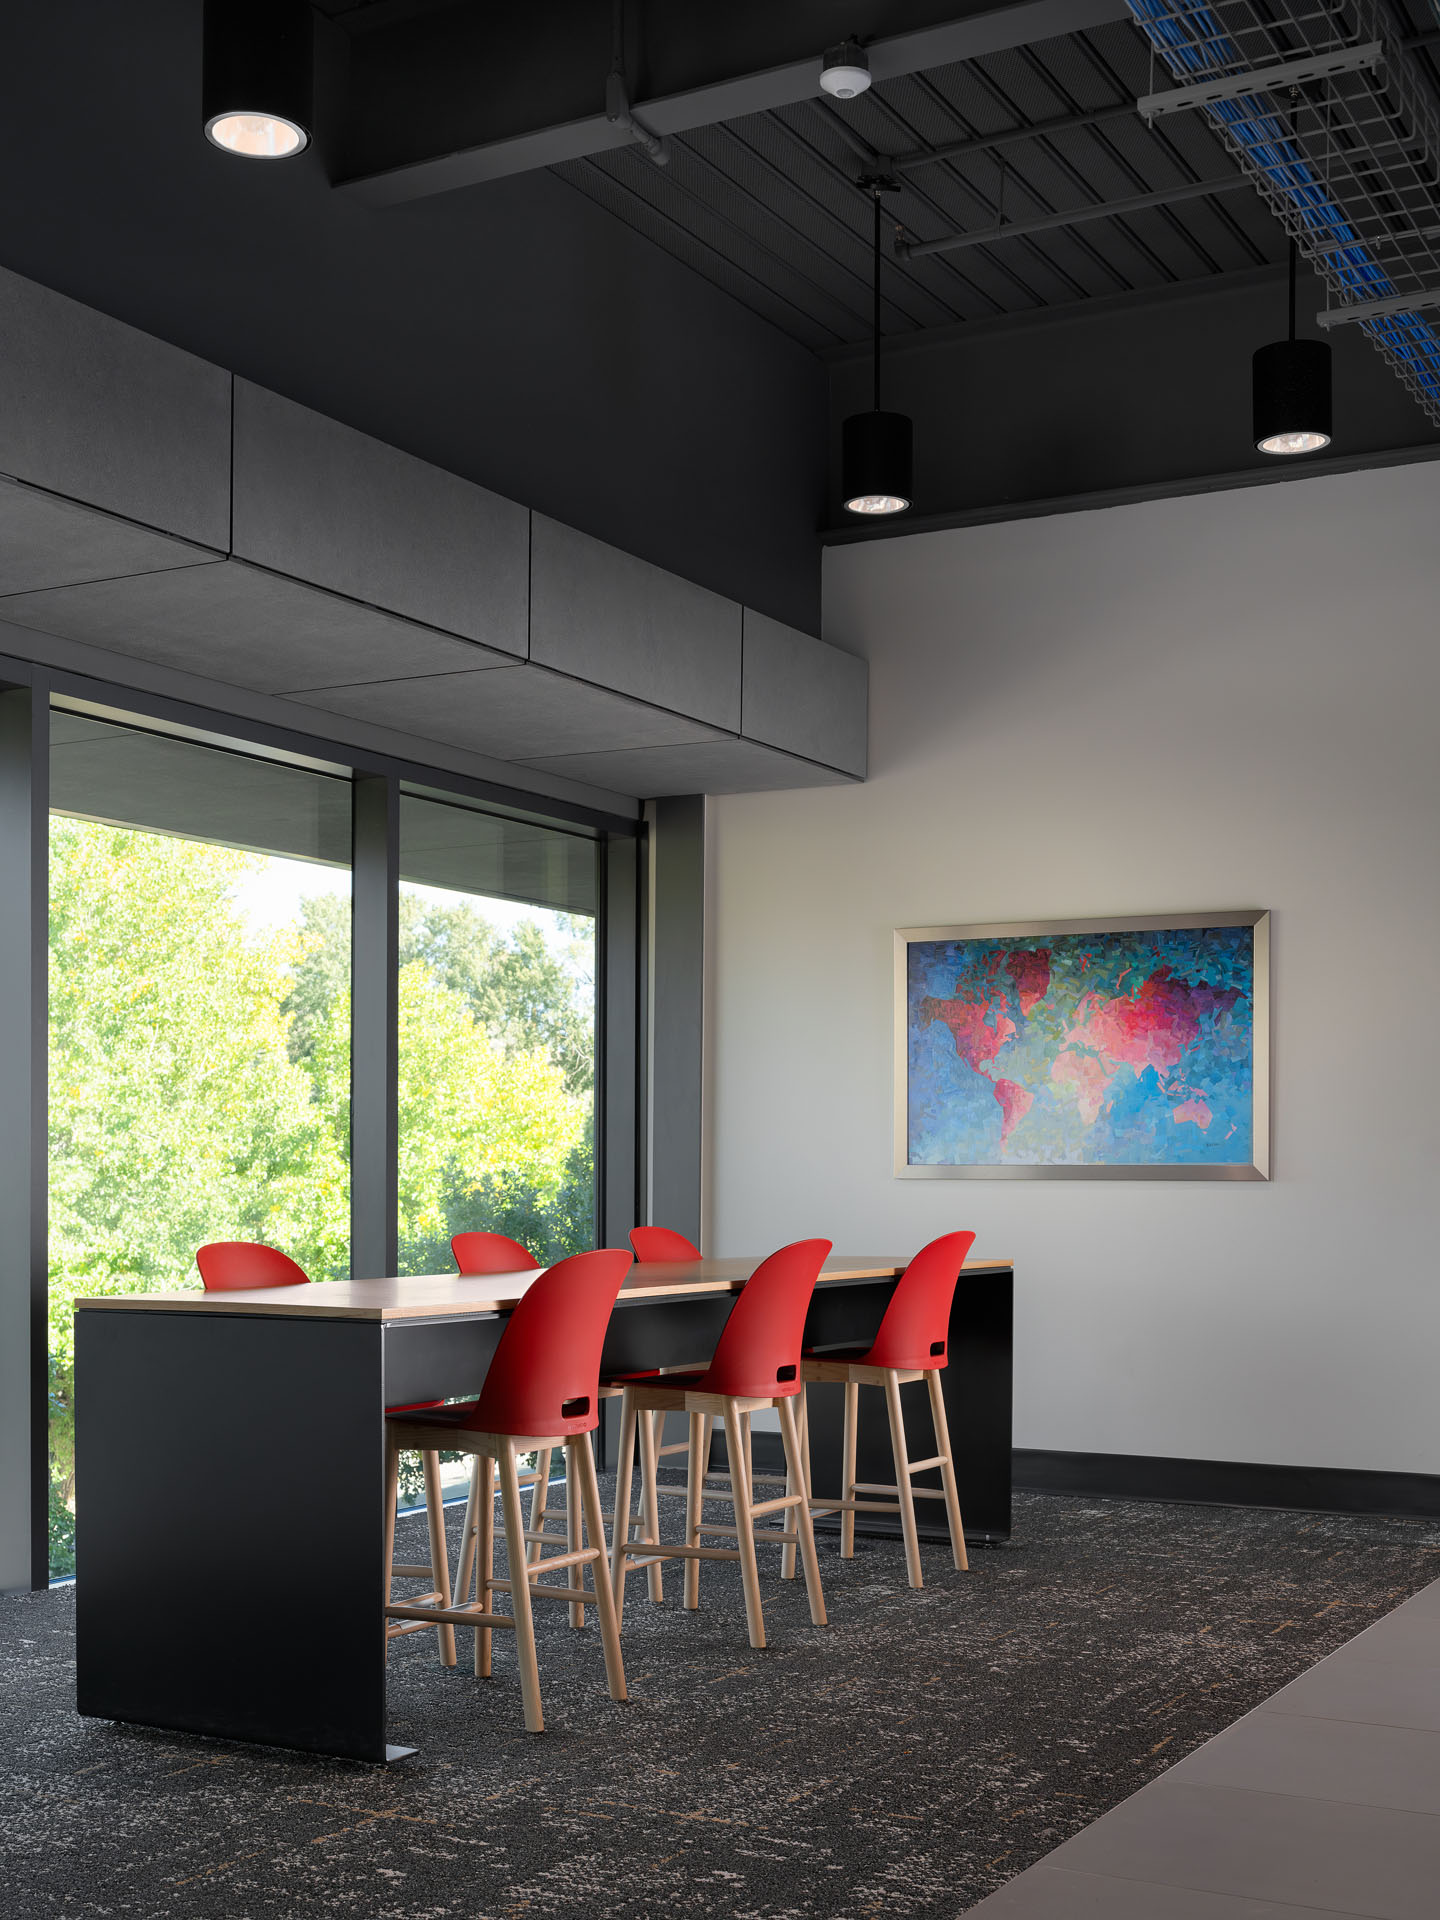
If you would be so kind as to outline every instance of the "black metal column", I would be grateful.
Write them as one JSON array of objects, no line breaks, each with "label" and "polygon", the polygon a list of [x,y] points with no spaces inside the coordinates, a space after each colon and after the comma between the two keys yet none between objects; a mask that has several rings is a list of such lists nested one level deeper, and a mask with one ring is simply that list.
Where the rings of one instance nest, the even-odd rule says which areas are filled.
[{"label": "black metal column", "polygon": [[0,689],[0,1591],[48,1585],[47,1093],[49,704],[47,683],[40,676],[30,686]]},{"label": "black metal column", "polygon": [[647,963],[648,1002],[646,1219],[651,1223],[676,1229],[700,1243],[702,1218],[703,1022],[704,1000],[705,797],[685,796],[654,801],[648,808],[650,832]]},{"label": "black metal column", "polygon": [[360,776],[353,784],[351,1107],[351,1272],[358,1277],[395,1274],[398,1261],[398,1022],[397,1018],[399,822],[398,781],[392,776]]}]

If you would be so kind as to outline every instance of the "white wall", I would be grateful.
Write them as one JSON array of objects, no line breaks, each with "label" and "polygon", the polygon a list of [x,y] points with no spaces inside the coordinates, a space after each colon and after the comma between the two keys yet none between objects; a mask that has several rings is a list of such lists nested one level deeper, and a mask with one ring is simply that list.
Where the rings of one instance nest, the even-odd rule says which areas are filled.
[{"label": "white wall", "polygon": [[[1440,749],[1440,464],[1403,468],[831,549],[826,557],[826,637],[871,659],[871,779],[864,785],[713,801],[708,1241],[727,1254],[821,1231],[846,1248],[911,1250],[944,1229],[974,1226],[980,1251],[1012,1257],[1018,1270],[1016,1444],[1030,1447],[1440,1472],[1440,1314],[1435,1255],[1440,1156]],[[1274,912],[1275,1176],[1271,1184],[908,1182],[891,1175],[892,931],[913,924],[1201,911],[1252,906]]]}]

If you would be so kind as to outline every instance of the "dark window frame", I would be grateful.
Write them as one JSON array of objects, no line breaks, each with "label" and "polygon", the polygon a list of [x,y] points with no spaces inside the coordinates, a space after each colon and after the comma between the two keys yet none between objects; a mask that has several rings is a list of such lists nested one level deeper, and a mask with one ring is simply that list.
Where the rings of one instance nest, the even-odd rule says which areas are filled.
[{"label": "dark window frame", "polygon": [[0,883],[6,908],[0,930],[0,1119],[0,1257],[0,1336],[28,1333],[29,1406],[21,1411],[29,1432],[30,1586],[48,1586],[48,915],[49,727],[52,707],[350,780],[352,790],[352,1272],[394,1271],[397,1257],[397,1106],[398,811],[400,790],[583,835],[597,841],[599,891],[596,934],[596,1244],[621,1244],[637,1220],[641,1189],[641,934],[644,821],[363,749],[338,751],[334,741],[124,685],[0,656]]}]

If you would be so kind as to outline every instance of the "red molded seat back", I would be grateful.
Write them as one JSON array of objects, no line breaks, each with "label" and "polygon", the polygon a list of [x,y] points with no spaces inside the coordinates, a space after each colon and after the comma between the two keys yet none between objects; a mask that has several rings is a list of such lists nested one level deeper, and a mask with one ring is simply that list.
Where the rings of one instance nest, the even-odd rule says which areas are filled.
[{"label": "red molded seat back", "polygon": [[196,1260],[205,1290],[218,1291],[260,1289],[308,1283],[308,1275],[296,1262],[280,1251],[261,1243],[228,1241],[208,1244],[197,1251]]},{"label": "red molded seat back", "polygon": [[799,1392],[799,1368],[806,1315],[820,1269],[833,1248],[829,1240],[815,1239],[791,1244],[772,1254],[756,1269],[736,1299],[706,1371],[695,1384],[698,1391],[736,1397],[781,1397]]},{"label": "red molded seat back", "polygon": [[629,1237],[637,1260],[642,1263],[664,1261],[669,1262],[701,1259],[701,1252],[686,1236],[668,1228],[651,1226],[632,1228]]},{"label": "red molded seat back", "polygon": [[536,1269],[542,1264],[520,1243],[502,1234],[492,1232],[472,1231],[455,1235],[451,1241],[452,1252],[460,1275],[483,1275]]},{"label": "red molded seat back", "polygon": [[480,1432],[551,1437],[589,1432],[598,1425],[599,1371],[606,1330],[617,1293],[634,1260],[627,1250],[604,1249],[570,1256],[542,1273],[514,1307],[490,1364],[478,1402],[463,1425]]},{"label": "red molded seat back", "polygon": [[886,1309],[873,1344],[862,1364],[905,1370],[942,1368],[947,1362],[948,1323],[954,1294],[963,1264],[975,1239],[975,1233],[961,1230],[938,1238],[920,1250],[902,1275]]}]

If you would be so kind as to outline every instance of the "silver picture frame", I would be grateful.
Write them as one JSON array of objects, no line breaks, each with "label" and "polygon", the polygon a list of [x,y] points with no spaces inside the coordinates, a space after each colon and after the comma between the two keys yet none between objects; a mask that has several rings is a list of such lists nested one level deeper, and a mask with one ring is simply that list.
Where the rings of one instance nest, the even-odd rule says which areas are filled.
[{"label": "silver picture frame", "polygon": [[[1222,912],[908,927],[894,931],[894,1172],[896,1177],[914,1179],[1028,1180],[1267,1181],[1272,1177],[1271,1100],[1270,914],[1267,910],[1241,909]],[[1253,1159],[1249,1162],[1172,1165],[1142,1164],[911,1164],[908,1157],[909,1095],[908,961],[910,944],[935,941],[1189,930],[1249,925],[1253,930],[1252,1127]]]}]

